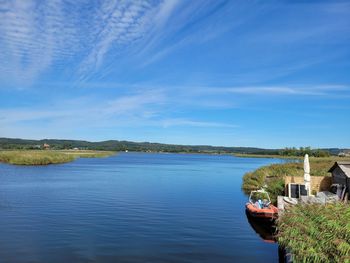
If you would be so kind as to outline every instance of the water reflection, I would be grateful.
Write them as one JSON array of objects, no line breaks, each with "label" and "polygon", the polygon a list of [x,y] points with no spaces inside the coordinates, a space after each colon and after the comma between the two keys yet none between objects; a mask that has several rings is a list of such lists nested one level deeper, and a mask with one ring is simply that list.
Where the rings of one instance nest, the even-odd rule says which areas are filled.
[{"label": "water reflection", "polygon": [[254,230],[260,237],[264,242],[272,243],[276,243],[275,232],[276,232],[276,228],[275,224],[270,221],[258,218],[252,218],[246,210],[246,216],[248,221],[250,225]]}]

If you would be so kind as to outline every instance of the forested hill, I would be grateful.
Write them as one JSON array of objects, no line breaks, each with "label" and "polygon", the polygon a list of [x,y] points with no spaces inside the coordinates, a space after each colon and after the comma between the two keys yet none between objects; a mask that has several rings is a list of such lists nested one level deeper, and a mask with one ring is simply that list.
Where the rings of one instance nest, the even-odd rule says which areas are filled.
[{"label": "forested hill", "polygon": [[136,142],[112,140],[97,142],[93,142],[78,140],[62,140],[54,139],[32,140],[20,139],[4,138],[0,138],[0,149],[35,149],[42,148],[44,144],[48,144],[51,149],[71,149],[76,148],[83,149],[100,150],[123,151],[127,150],[130,151],[141,151],[148,152],[146,151],[159,152],[177,152],[200,153],[236,153],[259,154],[278,154],[278,150],[270,149],[265,149],[249,147],[226,147],[202,145],[195,146],[189,145],[181,145],[167,144],[144,142]]},{"label": "forested hill", "polygon": [[32,140],[8,138],[0,138],[0,149],[42,149],[45,144],[49,145],[49,149],[75,149],[73,148],[96,150],[123,151],[128,150],[128,151],[157,152],[174,152],[197,153],[225,153],[248,154],[271,155],[296,156],[303,156],[306,152],[311,156],[337,155],[341,152],[350,153],[349,149],[330,148],[328,149],[312,149],[309,147],[276,149],[266,149],[251,147],[227,147],[203,145],[184,145],[166,144],[146,142],[136,142],[112,140],[96,142],[92,142],[79,140],[64,140],[54,139]]}]

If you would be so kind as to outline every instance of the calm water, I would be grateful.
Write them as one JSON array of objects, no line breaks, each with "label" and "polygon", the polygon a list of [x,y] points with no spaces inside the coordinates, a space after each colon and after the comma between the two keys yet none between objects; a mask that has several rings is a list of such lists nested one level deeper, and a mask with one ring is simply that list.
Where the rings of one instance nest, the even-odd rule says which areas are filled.
[{"label": "calm water", "polygon": [[81,159],[68,164],[33,167],[15,166],[0,164],[0,262],[278,262],[278,245],[264,242],[251,227],[245,215],[244,206],[246,199],[240,189],[243,174],[260,166],[277,161],[270,159],[237,158],[230,156],[123,153],[116,156],[100,159]]}]

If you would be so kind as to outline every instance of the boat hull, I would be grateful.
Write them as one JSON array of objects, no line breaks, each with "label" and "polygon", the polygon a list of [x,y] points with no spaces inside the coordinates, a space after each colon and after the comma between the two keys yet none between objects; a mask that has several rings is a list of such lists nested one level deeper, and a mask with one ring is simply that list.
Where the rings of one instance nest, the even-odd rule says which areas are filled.
[{"label": "boat hull", "polygon": [[275,206],[271,205],[267,208],[258,208],[253,205],[254,204],[248,203],[246,205],[246,210],[249,215],[255,218],[257,218],[271,220],[277,219],[278,215],[278,210]]}]

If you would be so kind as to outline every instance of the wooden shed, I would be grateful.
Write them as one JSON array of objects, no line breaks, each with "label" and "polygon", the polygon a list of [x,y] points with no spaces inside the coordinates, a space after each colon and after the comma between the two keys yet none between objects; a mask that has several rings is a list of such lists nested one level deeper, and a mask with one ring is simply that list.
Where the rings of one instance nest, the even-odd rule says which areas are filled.
[{"label": "wooden shed", "polygon": [[330,169],[328,172],[332,173],[333,184],[340,184],[346,186],[346,192],[349,193],[350,185],[350,162],[346,162],[338,161],[340,162],[335,162],[335,163]]}]

